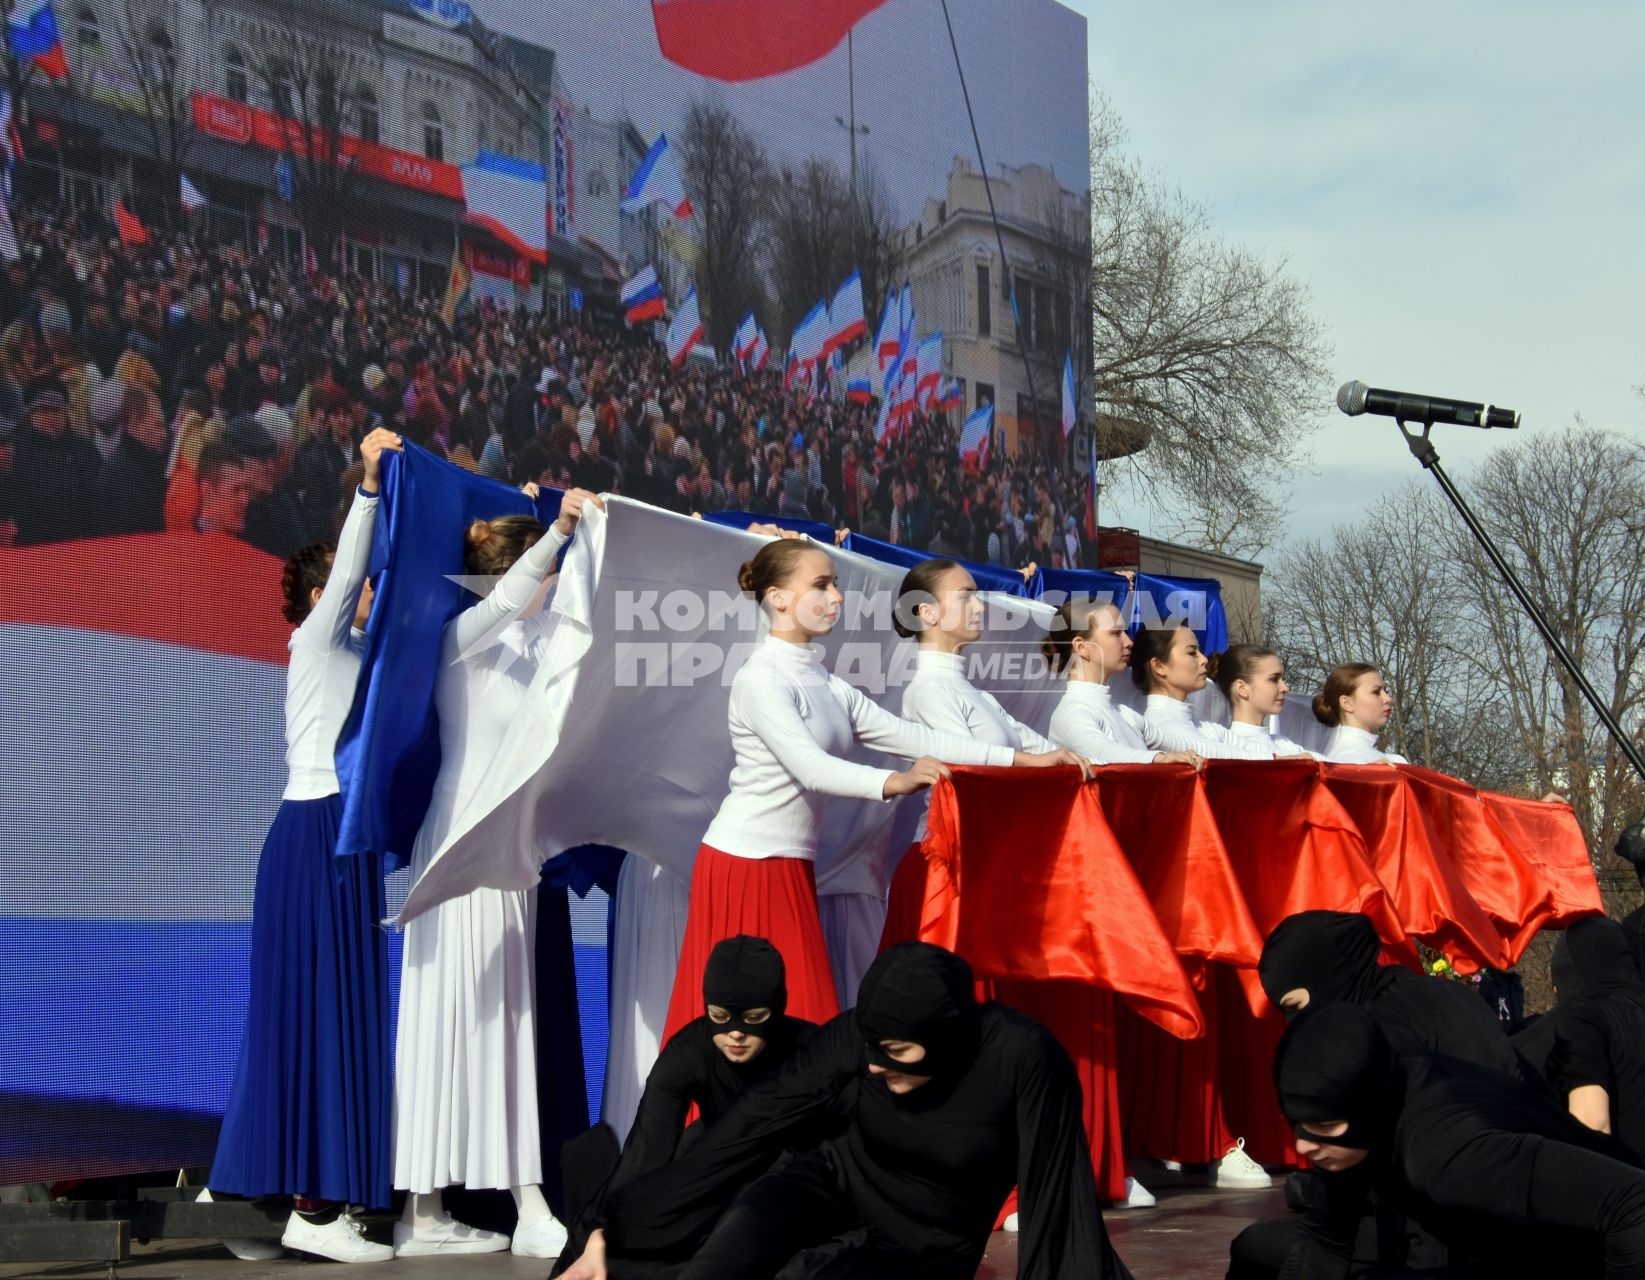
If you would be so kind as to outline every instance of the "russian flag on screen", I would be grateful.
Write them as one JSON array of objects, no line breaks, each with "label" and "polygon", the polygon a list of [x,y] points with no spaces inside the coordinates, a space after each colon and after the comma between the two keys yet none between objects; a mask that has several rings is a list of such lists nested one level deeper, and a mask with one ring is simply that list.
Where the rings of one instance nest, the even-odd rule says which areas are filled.
[{"label": "russian flag on screen", "polygon": [[665,135],[660,133],[633,176],[621,205],[622,212],[635,215],[654,202],[663,205],[678,219],[691,217],[693,207],[685,192],[676,157]]},{"label": "russian flag on screen", "polygon": [[807,65],[831,52],[858,21],[882,5],[886,0],[809,0],[802,6],[790,0],[653,0],[652,7],[659,47],[665,57],[685,69],[718,80],[736,82],[767,77]]},{"label": "russian flag on screen", "polygon": [[847,398],[854,403],[869,404],[872,400],[872,391],[870,379],[866,376],[849,378],[846,392]]},{"label": "russian flag on screen", "polygon": [[621,287],[621,300],[625,308],[625,319],[629,325],[635,325],[649,319],[659,318],[666,313],[666,301],[654,268],[649,263]]},{"label": "russian flag on screen", "polygon": [[68,65],[50,0],[16,0],[8,12],[8,39],[14,55],[21,60],[32,60],[51,80],[65,80],[68,76]]}]

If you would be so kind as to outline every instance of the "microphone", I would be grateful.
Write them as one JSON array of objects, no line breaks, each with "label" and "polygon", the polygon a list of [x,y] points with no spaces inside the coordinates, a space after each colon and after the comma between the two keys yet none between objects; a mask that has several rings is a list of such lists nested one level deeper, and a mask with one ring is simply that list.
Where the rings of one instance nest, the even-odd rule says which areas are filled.
[{"label": "microphone", "polygon": [[1369,413],[1425,424],[1442,423],[1482,428],[1519,428],[1521,416],[1515,411],[1486,404],[1412,394],[1367,387],[1364,383],[1354,380],[1343,384],[1337,394],[1337,406],[1345,415],[1354,416]]}]

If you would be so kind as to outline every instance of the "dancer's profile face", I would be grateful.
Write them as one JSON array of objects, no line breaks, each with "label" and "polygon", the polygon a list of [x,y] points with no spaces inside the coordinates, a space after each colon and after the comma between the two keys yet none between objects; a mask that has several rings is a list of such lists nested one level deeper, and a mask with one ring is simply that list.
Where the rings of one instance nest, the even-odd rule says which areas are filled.
[{"label": "dancer's profile face", "polygon": [[[757,1026],[766,1023],[771,1018],[771,1010],[757,1008],[742,1011],[736,1028],[716,1032],[712,1037],[713,1044],[729,1062],[740,1065],[753,1061],[768,1046],[765,1038],[745,1030],[741,1024]],[[706,1007],[710,1024],[721,1025],[730,1023],[736,1016],[733,1011],[711,1004]]]},{"label": "dancer's profile face", "polygon": [[926,1056],[925,1048],[918,1043],[890,1040],[880,1041],[879,1047],[885,1054],[900,1066],[906,1066],[911,1069],[905,1072],[872,1062],[868,1064],[868,1073],[882,1078],[888,1091],[896,1095],[904,1095],[928,1083],[932,1077],[918,1074],[913,1071]]},{"label": "dancer's profile face", "polygon": [[1379,671],[1363,674],[1356,682],[1353,693],[1342,698],[1342,723],[1374,733],[1380,733],[1391,717],[1394,702]]},{"label": "dancer's profile face", "polygon": [[1368,1156],[1369,1151],[1334,1144],[1331,1139],[1341,1137],[1349,1128],[1348,1121],[1330,1121],[1298,1125],[1295,1144],[1298,1154],[1309,1160],[1314,1166],[1328,1173],[1342,1172],[1359,1164]]},{"label": "dancer's profile face", "polygon": [[1165,692],[1171,693],[1180,698],[1204,688],[1206,682],[1208,665],[1207,659],[1200,650],[1197,635],[1185,625],[1174,633],[1168,659],[1157,671]]},{"label": "dancer's profile face", "polygon": [[1249,679],[1237,682],[1236,689],[1242,685],[1254,711],[1264,717],[1281,714],[1289,687],[1284,678],[1283,662],[1276,656],[1257,659],[1256,665]]},{"label": "dancer's profile face", "polygon": [[782,597],[775,603],[788,614],[790,625],[816,636],[828,635],[836,624],[843,602],[832,564],[827,555],[819,550],[810,550],[797,557],[793,571],[773,594]]}]

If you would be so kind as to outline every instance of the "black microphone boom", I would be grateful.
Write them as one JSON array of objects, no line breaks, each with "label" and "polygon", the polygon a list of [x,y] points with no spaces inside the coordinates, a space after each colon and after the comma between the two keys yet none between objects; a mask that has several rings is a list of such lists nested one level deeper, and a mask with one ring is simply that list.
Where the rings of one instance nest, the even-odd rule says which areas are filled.
[{"label": "black microphone boom", "polygon": [[1521,418],[1517,412],[1492,405],[1371,388],[1356,380],[1344,384],[1337,393],[1337,406],[1349,417],[1367,413],[1396,418],[1401,421],[1426,424],[1441,423],[1482,428],[1518,428]]},{"label": "black microphone boom", "polygon": [[1534,597],[1530,593],[1441,465],[1430,433],[1435,422],[1482,427],[1518,427],[1519,415],[1513,411],[1480,404],[1409,395],[1369,388],[1356,380],[1343,384],[1338,393],[1338,408],[1352,417],[1366,412],[1394,417],[1412,455],[1430,472],[1482,550],[1639,777],[1645,780],[1645,755],[1602,700]]}]

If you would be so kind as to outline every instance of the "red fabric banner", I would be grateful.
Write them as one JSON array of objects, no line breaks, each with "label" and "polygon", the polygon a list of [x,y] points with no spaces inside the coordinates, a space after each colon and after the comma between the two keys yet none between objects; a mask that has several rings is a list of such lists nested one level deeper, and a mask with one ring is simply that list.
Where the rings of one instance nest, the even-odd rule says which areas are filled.
[{"label": "red fabric banner", "polygon": [[718,80],[736,82],[767,77],[807,65],[830,53],[860,19],[881,6],[886,0],[811,0],[799,9],[789,0],[653,0],[652,7],[659,47],[665,58],[685,69]]}]

